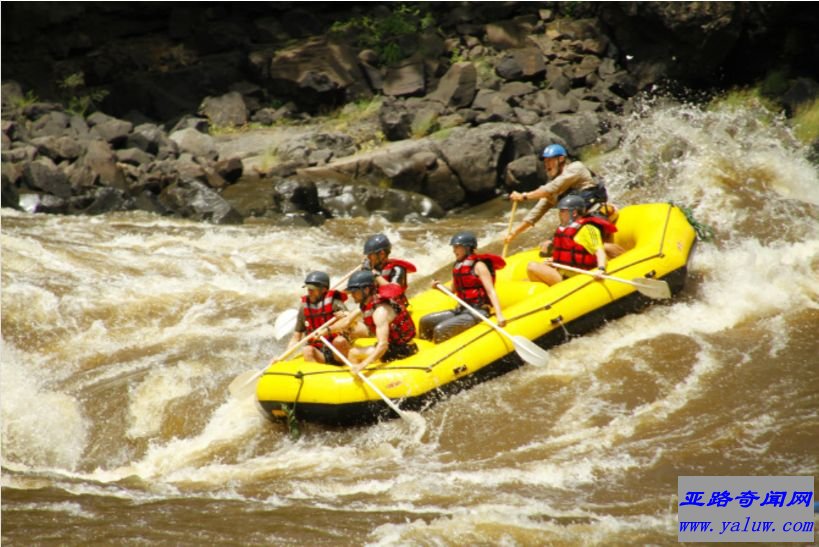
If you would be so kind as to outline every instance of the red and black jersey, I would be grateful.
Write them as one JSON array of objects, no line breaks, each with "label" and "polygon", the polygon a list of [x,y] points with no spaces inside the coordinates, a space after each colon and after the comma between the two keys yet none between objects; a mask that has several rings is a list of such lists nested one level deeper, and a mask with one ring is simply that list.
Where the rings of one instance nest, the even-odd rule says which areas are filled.
[{"label": "red and black jersey", "polygon": [[389,336],[388,340],[391,345],[404,345],[412,341],[416,334],[416,329],[408,311],[398,300],[398,296],[403,296],[403,291],[400,291],[400,287],[394,284],[389,284],[378,288],[378,293],[365,304],[359,305],[363,315],[363,320],[370,332],[374,335],[376,331],[375,323],[372,317],[376,307],[382,303],[386,303],[393,307],[396,315],[390,324]]}]

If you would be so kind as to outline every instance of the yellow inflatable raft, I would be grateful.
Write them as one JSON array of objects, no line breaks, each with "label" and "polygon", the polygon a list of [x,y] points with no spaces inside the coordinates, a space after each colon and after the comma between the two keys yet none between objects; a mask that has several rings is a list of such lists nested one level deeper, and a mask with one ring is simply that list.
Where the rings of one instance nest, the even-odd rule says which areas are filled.
[{"label": "yellow inflatable raft", "polygon": [[[545,348],[564,342],[568,331],[573,335],[586,333],[604,322],[637,310],[651,301],[630,285],[610,280],[598,281],[587,275],[575,275],[551,287],[526,280],[526,264],[533,260],[541,260],[537,248],[508,257],[506,267],[497,273],[496,288],[507,323],[506,330],[513,336],[520,335]],[[420,351],[409,358],[371,367],[364,372],[379,389],[405,410],[420,410],[444,396],[509,371],[524,364],[510,341],[483,322],[440,344],[416,339]],[[299,357],[289,361],[274,363],[264,372],[257,385],[257,399],[264,416],[276,420],[292,412],[297,419],[336,425],[364,424],[395,415],[380,397],[345,367],[306,362]],[[610,275],[629,280],[644,277],[666,280],[673,295],[683,289],[689,257],[696,239],[696,233],[680,209],[670,204],[647,204],[625,207],[620,211],[614,240],[628,250],[609,262],[607,270]],[[422,315],[455,307],[456,303],[438,290],[431,289],[411,299],[411,312],[416,325]],[[357,341],[361,345],[374,344],[374,338]]]}]

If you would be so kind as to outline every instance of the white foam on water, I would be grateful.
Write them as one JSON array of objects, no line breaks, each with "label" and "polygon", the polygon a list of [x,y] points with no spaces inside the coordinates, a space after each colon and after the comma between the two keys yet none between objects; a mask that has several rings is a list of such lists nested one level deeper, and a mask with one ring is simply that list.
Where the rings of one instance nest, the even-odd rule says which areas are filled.
[{"label": "white foam on water", "polygon": [[3,466],[10,462],[15,462],[29,466],[51,467],[73,469],[81,462],[89,429],[92,425],[83,416],[81,406],[75,398],[46,386],[51,379],[47,377],[47,369],[43,363],[31,363],[22,352],[3,341],[0,353],[2,357],[2,382],[0,386],[0,408],[2,412]]}]

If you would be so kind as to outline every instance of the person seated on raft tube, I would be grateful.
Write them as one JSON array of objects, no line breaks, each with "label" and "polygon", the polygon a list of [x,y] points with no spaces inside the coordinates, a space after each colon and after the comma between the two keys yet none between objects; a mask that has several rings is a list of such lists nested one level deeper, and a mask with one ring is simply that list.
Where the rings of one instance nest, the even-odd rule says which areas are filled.
[{"label": "person seated on raft tube", "polygon": [[[495,272],[505,266],[505,262],[500,256],[487,254],[476,255],[477,239],[473,233],[466,231],[455,234],[450,241],[456,261],[453,267],[453,289],[456,295],[487,318],[495,310],[498,325],[502,327],[506,324],[494,286]],[[420,338],[439,343],[477,324],[480,320],[459,304],[455,309],[428,314],[421,318],[419,324]],[[433,280],[433,287],[439,282]]]},{"label": "person seated on raft tube", "polygon": [[585,214],[585,204],[582,198],[576,195],[570,195],[563,198],[558,204],[560,223],[552,241],[552,256],[544,262],[529,262],[527,266],[527,276],[532,281],[539,281],[551,286],[561,281],[568,272],[554,267],[553,262],[588,270],[597,269],[596,279],[601,281],[607,265],[607,258],[603,243],[603,234],[612,234],[617,231],[616,226],[601,216]]},{"label": "person seated on raft tube", "polygon": [[[384,363],[411,356],[419,350],[413,339],[417,333],[407,308],[398,302],[398,297],[403,295],[403,291],[399,285],[392,283],[378,286],[371,270],[356,271],[350,278],[346,290],[359,306],[360,313],[354,313],[329,327],[330,332],[347,330],[352,322],[356,322],[350,334],[354,338],[376,336],[376,345],[362,348],[354,347],[349,350],[349,359],[354,363],[353,372],[358,372],[374,362],[379,360]],[[357,321],[360,316],[363,322]]]},{"label": "person seated on raft tube", "polygon": [[[517,236],[532,227],[562,198],[572,194],[582,196],[587,211],[592,211],[598,208],[601,215],[607,216],[611,223],[616,222],[617,212],[615,205],[607,203],[607,192],[602,182],[596,181],[592,172],[580,161],[568,162],[566,149],[558,144],[550,144],[540,153],[550,182],[530,192],[512,192],[508,198],[515,202],[537,199],[537,203],[522,221],[504,240],[507,245]],[[623,253],[622,248],[609,241],[606,245],[606,251],[611,258]]]},{"label": "person seated on raft tube", "polygon": [[[362,269],[372,271],[378,286],[382,286],[391,283],[399,285],[405,292],[408,284],[407,274],[416,272],[417,268],[409,262],[400,259],[390,258],[391,248],[391,242],[385,234],[375,234],[366,240],[363,250],[365,257]],[[408,307],[409,303],[405,293],[396,298],[403,306]]]},{"label": "person seated on raft tube", "polygon": [[[302,297],[294,332],[288,345],[289,348],[299,342],[302,338],[318,329],[333,317],[344,315],[348,311],[344,304],[348,296],[343,292],[329,289],[331,279],[327,273],[320,271],[314,271],[307,275],[304,282],[308,293]],[[323,344],[317,337],[301,350],[305,361],[333,364],[339,365],[332,351]],[[329,339],[337,349],[346,355],[350,348],[350,343],[343,335],[332,335]]]}]

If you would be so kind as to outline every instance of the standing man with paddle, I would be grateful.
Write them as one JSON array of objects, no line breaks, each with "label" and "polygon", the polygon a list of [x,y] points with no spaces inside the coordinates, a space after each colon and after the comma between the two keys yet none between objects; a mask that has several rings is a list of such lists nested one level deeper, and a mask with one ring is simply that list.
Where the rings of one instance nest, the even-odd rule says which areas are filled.
[{"label": "standing man with paddle", "polygon": [[[347,294],[329,288],[330,284],[330,279],[327,273],[320,271],[314,271],[307,275],[304,282],[308,293],[302,297],[294,332],[288,345],[288,349],[298,344],[301,339],[319,329],[334,317],[339,317],[345,314],[347,310],[344,304],[347,298]],[[321,363],[338,364],[335,355],[318,338],[302,349],[304,360]],[[337,334],[329,337],[331,342],[342,354],[347,355],[350,349],[350,343],[343,335]]]},{"label": "standing man with paddle", "polygon": [[607,258],[603,240],[605,236],[615,233],[617,229],[615,225],[599,216],[585,214],[586,207],[583,199],[576,195],[570,195],[563,198],[558,204],[560,224],[555,233],[552,243],[552,256],[543,262],[530,262],[527,266],[527,276],[532,281],[539,281],[551,286],[561,281],[564,277],[554,264],[561,264],[584,270],[596,270],[596,279],[602,280],[606,270]]},{"label": "standing man with paddle", "polygon": [[[453,269],[453,285],[456,295],[485,317],[489,317],[491,310],[495,311],[498,325],[502,327],[506,324],[494,286],[495,272],[505,266],[505,261],[497,255],[486,254],[476,255],[477,241],[476,236],[470,232],[460,232],[450,240],[456,260]],[[419,327],[421,339],[432,339],[434,343],[439,343],[477,324],[480,320],[462,305],[452,310],[429,314],[421,318]],[[433,280],[433,286],[437,286],[438,282]]]},{"label": "standing man with paddle", "polygon": [[[608,198],[606,188],[581,161],[569,161],[565,148],[559,144],[554,143],[545,147],[541,155],[549,182],[530,192],[512,192],[508,198],[516,203],[522,201],[537,200],[536,204],[526,216],[521,223],[508,233],[505,239],[505,245],[509,244],[515,237],[534,226],[546,212],[556,205],[560,200],[569,195],[578,195],[583,199],[586,211],[593,211],[599,207],[599,213],[604,216],[608,215],[610,221],[615,223],[616,207],[606,203]],[[607,243],[607,251],[612,258],[623,251]]]}]

